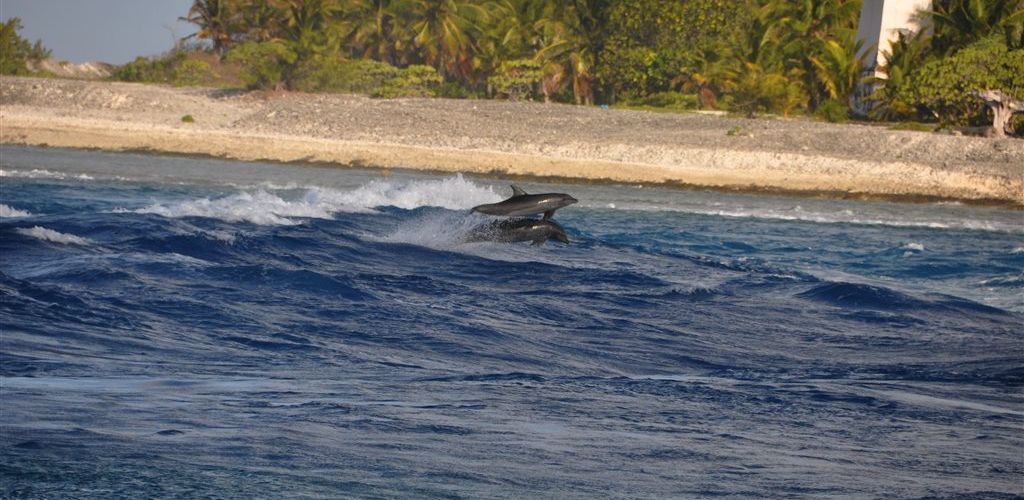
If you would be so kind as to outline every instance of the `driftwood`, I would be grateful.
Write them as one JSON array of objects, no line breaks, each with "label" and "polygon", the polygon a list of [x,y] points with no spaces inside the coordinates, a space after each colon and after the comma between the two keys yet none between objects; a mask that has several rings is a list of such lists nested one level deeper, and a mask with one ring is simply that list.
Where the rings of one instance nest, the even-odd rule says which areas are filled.
[{"label": "driftwood", "polygon": [[1008,133],[1014,132],[1010,127],[1010,122],[1013,114],[1017,113],[1024,112],[1024,101],[1019,100],[1005,94],[999,90],[979,90],[970,93],[971,95],[984,100],[986,105],[993,110],[993,124],[992,129],[996,137],[1003,137]]}]

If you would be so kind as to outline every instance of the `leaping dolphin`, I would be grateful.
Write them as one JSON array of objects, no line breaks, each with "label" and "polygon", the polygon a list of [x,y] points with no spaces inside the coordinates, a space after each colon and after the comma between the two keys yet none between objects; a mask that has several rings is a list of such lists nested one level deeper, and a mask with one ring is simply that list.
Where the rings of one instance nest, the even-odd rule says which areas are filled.
[{"label": "leaping dolphin", "polygon": [[533,245],[540,245],[551,239],[567,244],[571,243],[564,229],[551,219],[511,218],[483,224],[472,229],[466,236],[466,241],[472,242],[491,241],[510,243],[514,242],[531,241]]},{"label": "leaping dolphin", "polygon": [[528,194],[516,185],[512,185],[513,196],[498,203],[480,205],[472,208],[472,211],[489,215],[504,216],[526,216],[543,213],[543,220],[551,219],[555,210],[579,202],[573,196],[562,193]]}]

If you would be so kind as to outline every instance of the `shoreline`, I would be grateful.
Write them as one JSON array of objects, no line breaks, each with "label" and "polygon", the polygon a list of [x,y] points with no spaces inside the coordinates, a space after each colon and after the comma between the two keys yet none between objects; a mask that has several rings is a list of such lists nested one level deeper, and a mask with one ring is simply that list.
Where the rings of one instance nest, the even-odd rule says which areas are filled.
[{"label": "shoreline", "polygon": [[511,174],[501,171],[483,171],[479,172],[399,166],[393,167],[360,163],[343,164],[305,159],[286,160],[264,159],[241,159],[206,153],[165,151],[145,148],[114,149],[97,147],[75,147],[46,144],[34,145],[0,141],[0,146],[9,145],[44,148],[54,148],[84,151],[153,155],[216,160],[261,162],[321,168],[353,168],[386,171],[404,171],[442,175],[458,173],[470,178],[499,179],[528,182],[535,181],[585,185],[626,185],[639,184],[683,191],[707,191],[730,194],[744,194],[830,200],[874,201],[913,204],[958,203],[967,206],[1024,211],[1024,203],[994,198],[962,198],[915,194],[886,194],[817,190],[800,190],[766,186],[728,187],[693,184],[670,180],[662,182],[626,182],[603,178],[569,177],[550,175]]},{"label": "shoreline", "polygon": [[[697,189],[852,199],[878,199],[903,202],[948,201],[1016,209],[1024,208],[1024,141],[944,136],[917,132],[899,132],[874,127],[762,119],[757,120],[596,109],[489,101],[457,101],[430,99],[383,101],[351,96],[288,94],[273,96],[132,84],[4,77],[0,83],[0,142],[8,144],[195,155],[250,161],[299,162],[330,166],[421,170],[495,176],[556,179],[574,182],[642,183]],[[757,131],[736,139],[723,131],[740,127]],[[180,122],[189,109],[197,123]],[[870,149],[873,140],[893,152]]]}]

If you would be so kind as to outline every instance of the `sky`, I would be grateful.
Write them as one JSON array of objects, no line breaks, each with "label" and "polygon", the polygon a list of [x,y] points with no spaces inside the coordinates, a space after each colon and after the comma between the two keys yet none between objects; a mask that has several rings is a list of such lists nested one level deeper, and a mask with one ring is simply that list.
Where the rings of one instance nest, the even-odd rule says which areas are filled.
[{"label": "sky", "polygon": [[157,55],[173,48],[173,36],[180,38],[197,31],[195,25],[177,20],[186,15],[193,0],[0,0],[0,20],[5,21],[12,17],[21,17],[23,28],[19,34],[32,43],[41,38],[43,45],[52,50],[54,58],[73,62],[100,61],[115,64],[125,63],[139,56]]}]

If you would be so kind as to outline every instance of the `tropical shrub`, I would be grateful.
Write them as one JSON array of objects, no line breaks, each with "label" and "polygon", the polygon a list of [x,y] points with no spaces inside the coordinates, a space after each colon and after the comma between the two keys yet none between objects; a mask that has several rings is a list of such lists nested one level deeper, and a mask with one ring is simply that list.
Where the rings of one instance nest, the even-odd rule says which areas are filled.
[{"label": "tropical shrub", "polygon": [[413,65],[401,70],[397,76],[385,82],[378,91],[371,94],[375,97],[389,98],[410,97],[429,97],[438,96],[443,80],[437,70],[430,66],[422,65]]},{"label": "tropical shrub", "polygon": [[794,109],[800,105],[805,96],[799,80],[777,72],[769,72],[757,65],[748,63],[747,70],[728,87],[731,94],[729,100],[722,100],[733,110],[741,112],[751,117],[759,113],[775,113],[787,116]]},{"label": "tropical shrub", "polygon": [[199,85],[210,82],[213,77],[212,69],[209,63],[205,61],[196,59],[185,59],[173,67],[172,72],[172,81],[175,85],[184,86],[192,86]]},{"label": "tropical shrub", "polygon": [[743,3],[733,0],[697,0],[682,2],[675,0],[637,0],[629,2],[611,2],[608,11],[607,37],[597,74],[623,100],[671,90],[675,82],[685,80],[687,76],[701,70],[702,56],[711,50],[723,35],[740,29],[746,20]]},{"label": "tropical shrub", "polygon": [[113,74],[114,79],[123,81],[149,83],[172,83],[175,78],[175,68],[186,60],[186,54],[182,52],[172,52],[163,56],[157,57],[138,57],[133,61],[120,66]]},{"label": "tropical shrub", "polygon": [[672,91],[665,91],[651,94],[647,96],[634,98],[620,101],[619,105],[623,107],[638,108],[656,108],[668,110],[691,110],[698,109],[700,105],[698,96],[694,94],[688,94]]},{"label": "tropical shrub", "polygon": [[532,99],[535,93],[534,89],[540,84],[542,77],[541,65],[536,61],[528,59],[518,59],[502,63],[494,76],[488,78],[488,84],[493,90],[495,97],[502,97],[512,100]]},{"label": "tropical shrub", "polygon": [[845,123],[848,119],[848,105],[845,103],[830,99],[822,103],[815,111],[815,116],[831,123]]},{"label": "tropical shrub", "polygon": [[948,57],[932,60],[921,68],[912,85],[900,90],[907,94],[900,97],[926,108],[944,126],[983,125],[989,123],[984,103],[969,94],[974,90],[997,89],[1018,99],[1024,99],[1024,49],[1009,50],[1000,38],[993,37],[969,46]]},{"label": "tropical shrub", "polygon": [[241,67],[240,77],[249,89],[276,89],[286,84],[290,77],[297,59],[296,54],[286,44],[275,41],[269,42],[248,42],[237,46],[229,51],[226,56],[226,61],[238,63]]},{"label": "tropical shrub", "polygon": [[20,75],[29,73],[27,62],[34,60],[42,60],[50,57],[50,51],[43,46],[40,40],[33,44],[22,38],[18,33],[22,28],[21,21],[18,17],[13,17],[0,25],[0,74]]},{"label": "tropical shrub", "polygon": [[386,63],[370,60],[346,60],[337,55],[336,57],[323,57],[300,63],[296,71],[296,75],[293,83],[296,90],[312,92],[325,92],[371,94],[377,91],[388,81],[399,75],[399,69]]}]

